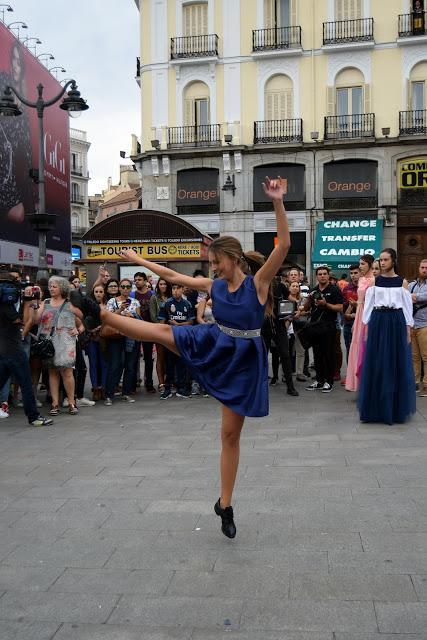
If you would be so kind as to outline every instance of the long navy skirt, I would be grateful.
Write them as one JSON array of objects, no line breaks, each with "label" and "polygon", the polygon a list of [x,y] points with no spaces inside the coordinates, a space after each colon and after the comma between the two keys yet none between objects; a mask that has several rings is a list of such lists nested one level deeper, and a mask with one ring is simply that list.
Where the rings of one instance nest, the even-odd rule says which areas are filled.
[{"label": "long navy skirt", "polygon": [[375,422],[389,424],[405,422],[416,411],[415,381],[411,353],[411,348],[407,341],[407,331],[405,319],[401,309],[373,310],[368,326],[368,336],[362,372],[358,405],[361,422]]}]

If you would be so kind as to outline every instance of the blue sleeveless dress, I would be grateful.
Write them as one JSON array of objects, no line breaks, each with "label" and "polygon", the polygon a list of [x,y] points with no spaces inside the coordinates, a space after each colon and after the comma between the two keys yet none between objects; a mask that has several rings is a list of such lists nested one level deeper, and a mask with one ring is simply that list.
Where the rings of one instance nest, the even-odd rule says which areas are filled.
[{"label": "blue sleeveless dress", "polygon": [[[189,368],[192,375],[209,393],[223,404],[242,416],[259,417],[268,415],[269,408],[268,395],[268,364],[266,348],[262,337],[244,338],[230,336],[221,331],[216,324],[205,324],[193,326],[172,326],[175,342],[182,358]],[[263,323],[266,305],[261,305],[258,299],[252,276],[247,276],[239,288],[234,292],[229,292],[227,282],[221,279],[214,279],[211,292],[213,314],[218,324],[235,329],[260,329]]]}]

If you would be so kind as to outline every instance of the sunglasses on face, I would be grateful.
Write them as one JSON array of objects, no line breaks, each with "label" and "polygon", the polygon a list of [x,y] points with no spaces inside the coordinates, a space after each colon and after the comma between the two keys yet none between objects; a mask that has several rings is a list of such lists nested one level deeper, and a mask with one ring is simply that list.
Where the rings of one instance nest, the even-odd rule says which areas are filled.
[{"label": "sunglasses on face", "polygon": [[132,288],[131,285],[120,285],[120,288],[126,289],[130,289]]}]

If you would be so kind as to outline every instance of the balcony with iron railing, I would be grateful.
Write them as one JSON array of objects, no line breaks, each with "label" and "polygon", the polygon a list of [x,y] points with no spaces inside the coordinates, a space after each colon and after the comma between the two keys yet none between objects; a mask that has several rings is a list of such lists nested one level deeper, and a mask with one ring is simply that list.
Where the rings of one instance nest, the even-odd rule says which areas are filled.
[{"label": "balcony with iron railing", "polygon": [[324,123],[325,124],[324,137],[325,141],[330,140],[342,140],[370,138],[375,137],[375,113],[368,113],[366,114],[357,114],[333,116],[326,116]]},{"label": "balcony with iron railing", "polygon": [[215,34],[206,34],[202,35],[196,35],[171,38],[171,60],[182,60],[196,58],[207,58],[218,57],[218,36]]},{"label": "balcony with iron railing", "polygon": [[415,36],[423,36],[427,35],[427,12],[422,12],[418,13],[400,14],[398,18],[398,34],[399,38],[411,38]]},{"label": "balcony with iron railing", "polygon": [[167,132],[167,140],[168,148],[181,147],[202,147],[221,146],[221,124],[211,124],[209,125],[200,125],[176,127],[168,127]]},{"label": "balcony with iron railing", "polygon": [[79,238],[83,236],[88,230],[88,227],[72,226],[72,228],[71,229],[73,238]]},{"label": "balcony with iron railing", "polygon": [[278,27],[266,29],[252,30],[252,49],[253,53],[257,53],[295,49],[301,48],[301,26],[291,26],[287,27]]},{"label": "balcony with iron railing", "polygon": [[411,110],[409,111],[401,111],[399,114],[399,135],[402,136],[427,135],[427,110]]},{"label": "balcony with iron railing", "polygon": [[276,120],[254,121],[254,144],[285,143],[301,143],[303,139],[303,128],[302,119],[285,119],[281,120]]},{"label": "balcony with iron railing", "polygon": [[72,165],[70,169],[72,175],[81,176],[83,176],[83,169],[82,165]]},{"label": "balcony with iron railing", "polygon": [[361,18],[363,19],[346,20],[342,21],[328,22],[323,22],[323,45],[351,44],[364,42],[374,44],[374,23],[373,18]]},{"label": "balcony with iron railing", "polygon": [[71,197],[70,199],[71,203],[75,204],[84,205],[85,203],[85,197],[79,194],[71,193]]}]

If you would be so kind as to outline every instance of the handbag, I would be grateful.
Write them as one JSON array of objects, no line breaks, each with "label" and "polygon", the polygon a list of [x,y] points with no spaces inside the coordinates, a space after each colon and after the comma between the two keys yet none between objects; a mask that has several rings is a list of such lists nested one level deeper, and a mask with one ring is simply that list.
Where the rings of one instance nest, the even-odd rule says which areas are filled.
[{"label": "handbag", "polygon": [[31,346],[31,355],[40,359],[45,360],[53,358],[55,354],[55,350],[52,338],[58,322],[60,314],[65,305],[68,300],[64,300],[58,312],[52,325],[49,335],[43,334],[36,337],[32,334],[29,335],[34,338],[35,342]]}]

